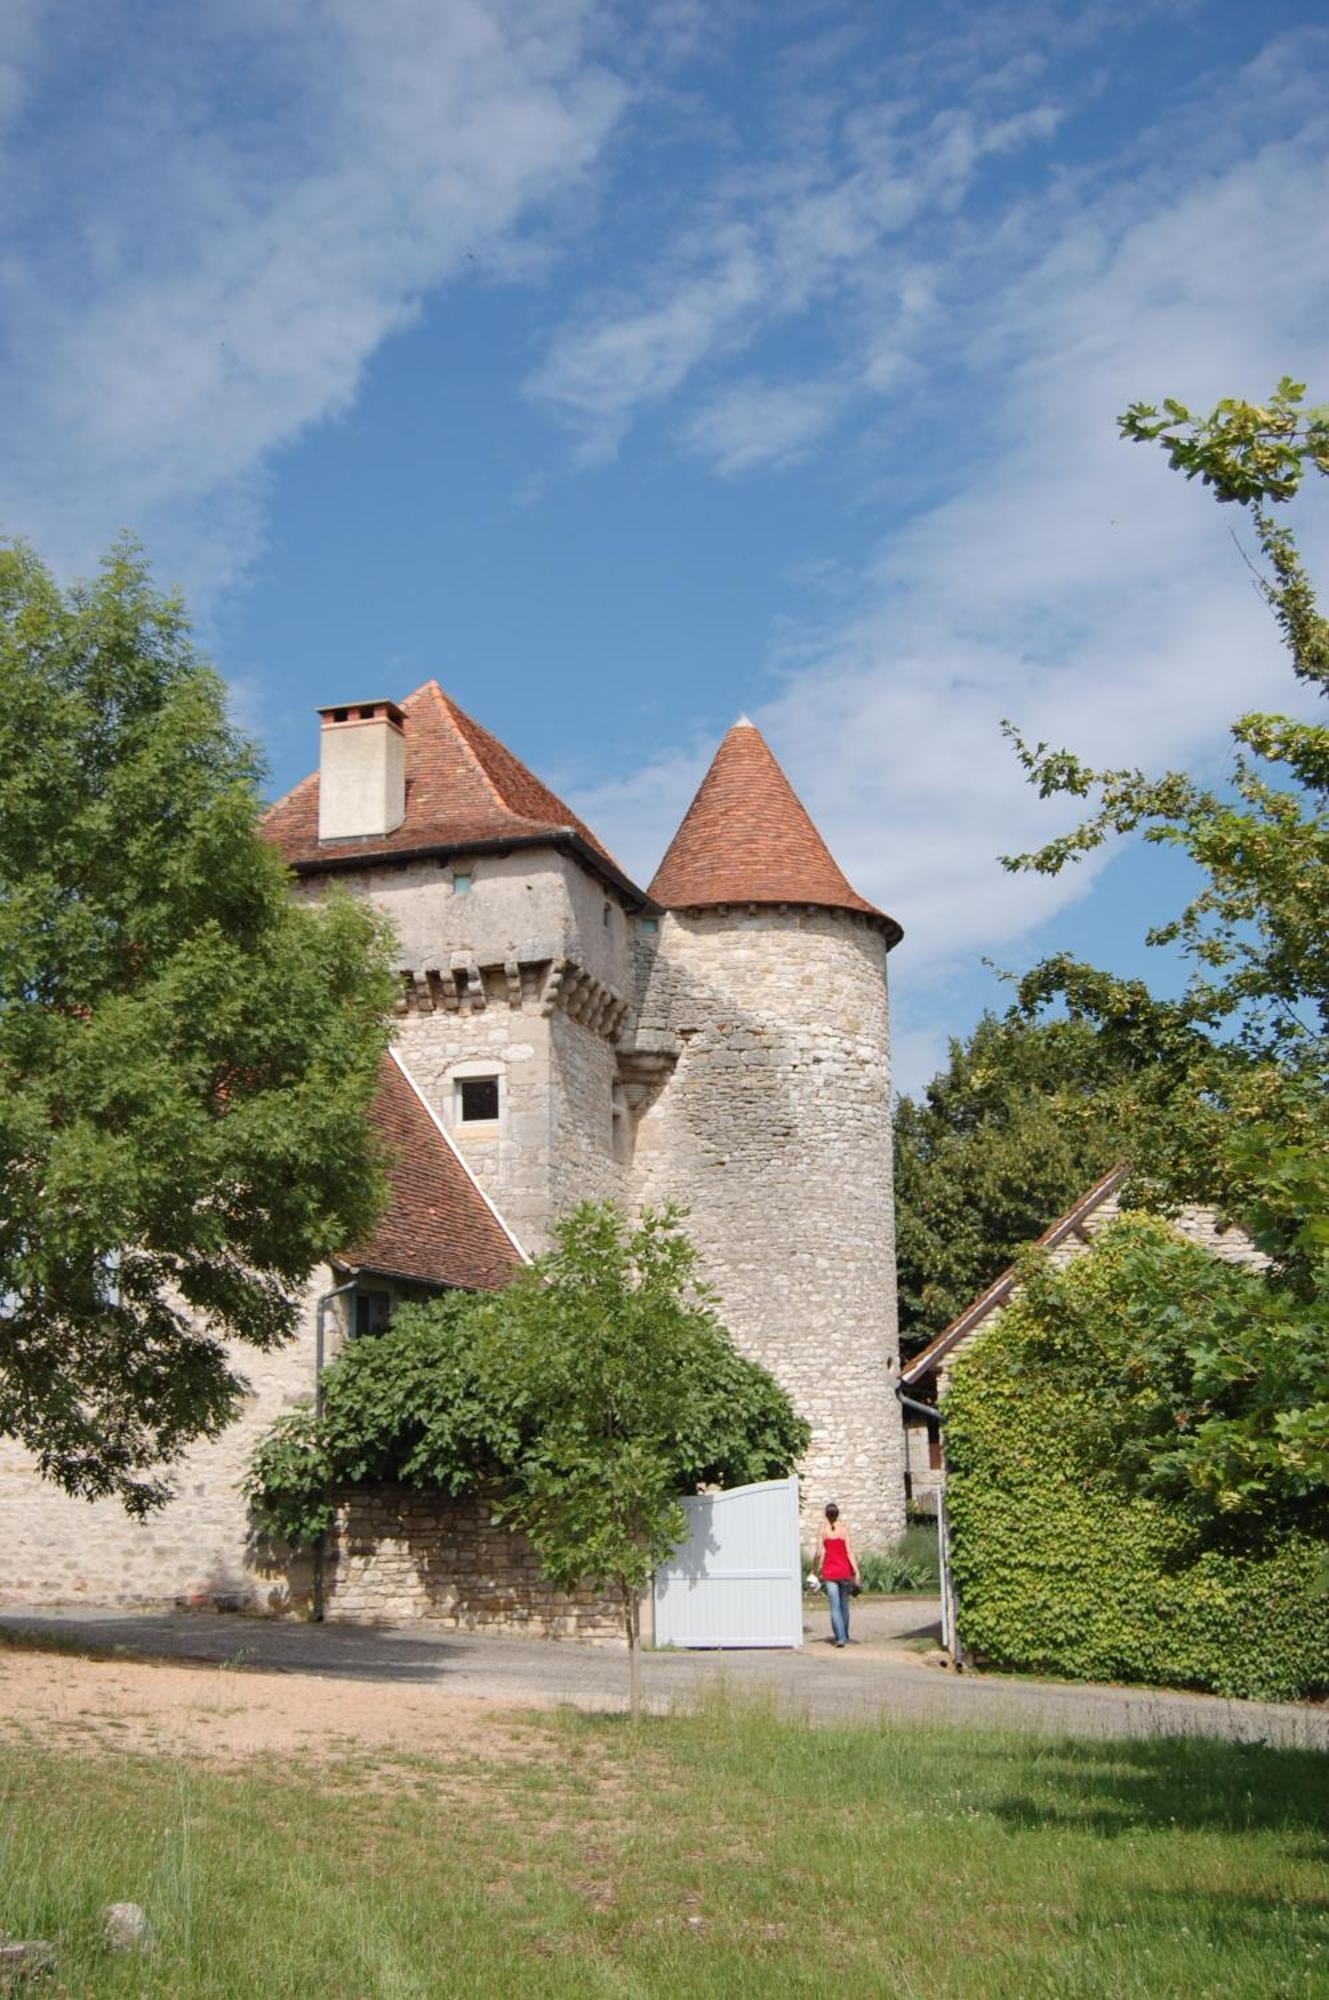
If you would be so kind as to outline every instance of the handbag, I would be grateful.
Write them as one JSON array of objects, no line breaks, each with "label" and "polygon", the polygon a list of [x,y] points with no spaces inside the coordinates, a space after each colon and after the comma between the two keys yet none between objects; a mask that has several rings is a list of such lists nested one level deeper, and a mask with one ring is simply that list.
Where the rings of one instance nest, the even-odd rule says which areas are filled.
[{"label": "handbag", "polygon": [[856,1597],[861,1594],[862,1585],[856,1580],[851,1580],[849,1586],[850,1597]]}]

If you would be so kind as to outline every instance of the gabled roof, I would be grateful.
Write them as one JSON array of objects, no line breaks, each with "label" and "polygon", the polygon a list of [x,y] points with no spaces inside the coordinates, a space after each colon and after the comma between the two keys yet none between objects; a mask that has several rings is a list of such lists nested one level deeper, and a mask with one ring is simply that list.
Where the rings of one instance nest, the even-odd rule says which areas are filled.
[{"label": "gabled roof", "polygon": [[339,1254],[338,1264],[431,1285],[468,1289],[499,1289],[527,1262],[523,1251],[481,1189],[394,1050],[383,1057],[371,1119],[388,1152],[389,1202],[368,1242]]},{"label": "gabled roof", "polygon": [[810,904],[859,912],[884,925],[890,945],[903,936],[899,925],[856,893],[841,871],[755,724],[742,717],[727,733],[650,886],[650,897],[670,909],[751,904]]},{"label": "gabled roof", "polygon": [[[1018,1281],[1017,1266],[1009,1267],[900,1371],[900,1382],[912,1386],[930,1373],[947,1354],[976,1330],[989,1315],[1008,1300]],[[1052,1249],[1079,1229],[1086,1219],[1121,1187],[1130,1172],[1129,1165],[1121,1162],[1100,1179],[1071,1208],[1036,1239],[1037,1247]]]},{"label": "gabled roof", "polygon": [[263,830],[293,868],[306,874],[358,865],[367,859],[549,841],[570,846],[639,903],[643,896],[587,826],[508,749],[455,704],[432,679],[405,698],[401,705],[406,756],[406,797],[403,823],[386,835],[321,843],[318,837],[319,775],[313,772],[267,811]]}]

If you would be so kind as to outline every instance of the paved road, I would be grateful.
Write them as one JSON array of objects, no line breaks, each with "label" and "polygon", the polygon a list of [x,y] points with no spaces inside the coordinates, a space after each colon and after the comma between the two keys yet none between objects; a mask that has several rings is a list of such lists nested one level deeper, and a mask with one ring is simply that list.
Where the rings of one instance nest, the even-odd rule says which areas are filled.
[{"label": "paved road", "polygon": [[[871,1719],[1013,1727],[1046,1733],[1115,1737],[1198,1735],[1329,1749],[1329,1708],[1234,1702],[1196,1695],[951,1673],[926,1662],[918,1647],[938,1630],[939,1605],[932,1599],[895,1599],[855,1607],[855,1643],[841,1653],[826,1645],[814,1606],[803,1650],[646,1654],[643,1663],[646,1700],[657,1711],[687,1705],[714,1686],[772,1699],[780,1709],[824,1723]],[[0,1610],[0,1628],[53,1635],[88,1647],[392,1685],[426,1686],[503,1705],[572,1705],[609,1711],[626,1705],[626,1664],[622,1654],[605,1647],[428,1630],[418,1625],[374,1628],[195,1613],[173,1615],[80,1609],[54,1611]]]}]

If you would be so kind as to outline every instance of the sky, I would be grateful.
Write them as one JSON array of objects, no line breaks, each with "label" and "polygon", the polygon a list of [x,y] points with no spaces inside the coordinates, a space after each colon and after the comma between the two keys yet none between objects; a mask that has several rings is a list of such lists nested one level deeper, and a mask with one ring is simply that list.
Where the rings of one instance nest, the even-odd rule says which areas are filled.
[{"label": "sky", "polygon": [[[639,881],[648,880],[722,733],[743,710],[761,726],[854,885],[905,925],[891,960],[898,1083],[916,1090],[1014,973],[1057,948],[1135,972],[1143,930],[1185,893],[1184,865],[1133,847],[1057,878],[1004,872],[997,857],[1042,843],[1067,821],[1026,784],[1000,723],[1106,762],[1183,767],[1222,779],[1228,722],[1244,708],[1294,706],[1291,679],[1233,533],[1241,522],[1115,431],[1130,401],[1263,395],[1286,372],[1329,400],[1329,34],[1317,5],[1219,0],[895,4],[865,0],[228,0],[213,10],[115,0],[4,0],[0,7],[0,533],[25,536],[63,577],[86,574],[117,533],[140,536],[161,582],[179,585],[281,792],[315,764],[317,705],[406,692],[431,676],[568,798]],[[1311,503],[1301,525],[1311,564],[1329,539],[1329,510]]]}]

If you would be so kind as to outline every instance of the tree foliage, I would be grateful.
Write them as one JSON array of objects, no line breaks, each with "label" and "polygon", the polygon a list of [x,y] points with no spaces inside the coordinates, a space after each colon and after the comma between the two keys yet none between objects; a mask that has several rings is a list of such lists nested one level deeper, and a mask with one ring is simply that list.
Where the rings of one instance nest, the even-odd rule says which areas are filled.
[{"label": "tree foliage", "polygon": [[529,1537],[552,1584],[567,1589],[589,1578],[616,1591],[635,1653],[637,1598],[685,1528],[679,1496],[705,1485],[732,1485],[785,1475],[806,1448],[809,1431],[766,1370],[739,1354],[696,1275],[696,1253],[673,1210],[646,1214],[633,1226],[614,1205],[585,1203],[555,1226],[554,1247],[498,1295],[454,1295],[401,1310],[385,1333],[346,1347],[324,1376],[323,1413],[298,1412],[279,1421],[255,1454],[248,1487],[261,1523],[293,1543],[308,1542],[332,1525],[338,1489],[364,1482],[390,1482],[453,1496],[496,1484],[499,1514]]},{"label": "tree foliage", "polygon": [[[1109,1049],[1126,1052],[1151,1078],[1134,1147],[1137,1194],[1213,1202],[1244,1221],[1273,1260],[1265,1285],[1282,1296],[1287,1323],[1260,1322],[1247,1344],[1243,1379],[1253,1407],[1274,1390],[1288,1328],[1299,1325],[1310,1350],[1329,1310],[1329,838],[1329,727],[1323,720],[1252,712],[1233,722],[1229,781],[1215,788],[1182,773],[1095,769],[1068,752],[1014,740],[1039,792],[1089,800],[1092,808],[1079,828],[1006,865],[1054,873],[1116,836],[1133,834],[1183,851],[1203,873],[1203,887],[1175,919],[1150,934],[1151,943],[1176,947],[1189,960],[1192,978],[1179,1001],[1159,1001],[1143,982],[1123,980],[1062,956],[1039,965],[1022,983],[1021,1000],[1033,1015],[1053,1003],[1097,1027]],[[1202,418],[1175,402],[1134,406],[1120,421],[1127,439],[1162,444],[1172,465],[1247,515],[1257,547],[1256,584],[1271,610],[1299,687],[1321,701],[1329,692],[1329,630],[1291,531],[1275,512],[1295,498],[1308,471],[1329,474],[1329,415],[1305,408],[1303,386],[1285,379],[1265,405],[1226,400]],[[1319,1406],[1329,1409],[1329,1377]]]},{"label": "tree foliage", "polygon": [[897,1257],[902,1348],[909,1353],[937,1334],[1038,1235],[1121,1157],[1127,1142],[1133,1073],[1110,1060],[1102,1038],[1088,1021],[1033,1022],[1017,1014],[1001,1019],[986,1013],[967,1041],[951,1040],[949,1063],[918,1100],[901,1098],[895,1116]]},{"label": "tree foliage", "polygon": [[319,909],[292,900],[282,863],[259,834],[258,756],[226,719],[223,686],[195,651],[182,605],[153,591],[144,563],[127,544],[112,552],[94,583],[63,591],[26,548],[0,547],[0,1431],[31,1448],[43,1473],[76,1495],[116,1494],[139,1512],[168,1495],[157,1468],[197,1436],[215,1434],[234,1413],[243,1386],[223,1347],[231,1339],[268,1349],[293,1330],[300,1288],[318,1260],[364,1232],[376,1213],[381,1181],[366,1117],[391,998],[383,938],[366,909],[338,899]]},{"label": "tree foliage", "polygon": [[[1307,1424],[1325,1368],[1325,1335],[1313,1350],[1289,1332],[1287,1298],[1250,1271],[1224,1264],[1155,1219],[1126,1215],[1062,1272],[1032,1257],[1020,1292],[957,1362],[947,1397],[948,1506],[964,1643],[997,1664],[1096,1678],[1152,1681],[1253,1698],[1292,1699],[1329,1687],[1329,1595],[1323,1590],[1327,1528],[1323,1468],[1313,1465]],[[1247,1356],[1255,1344],[1281,1362],[1263,1365],[1259,1418],[1242,1388]]]}]

